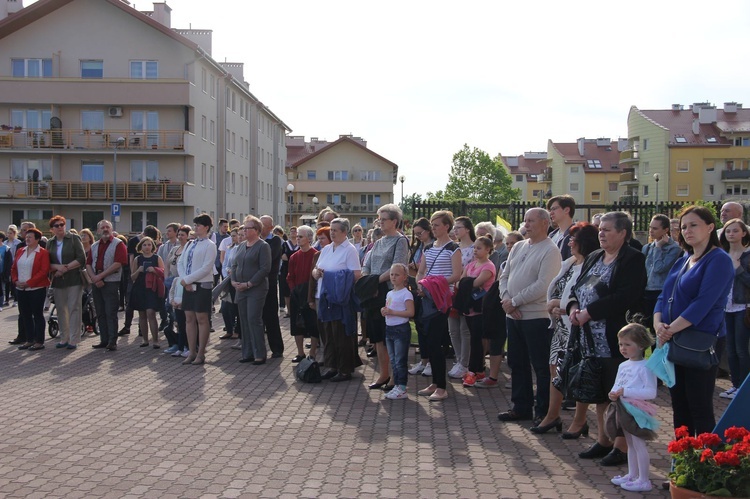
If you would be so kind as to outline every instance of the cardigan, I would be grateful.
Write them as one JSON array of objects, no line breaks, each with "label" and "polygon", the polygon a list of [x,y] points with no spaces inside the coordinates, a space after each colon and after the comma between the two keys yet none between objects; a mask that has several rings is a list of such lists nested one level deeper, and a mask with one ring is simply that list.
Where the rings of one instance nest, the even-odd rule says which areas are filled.
[{"label": "cardigan", "polygon": [[[39,245],[34,259],[31,278],[27,282],[28,288],[41,288],[48,287],[50,283],[48,276],[50,269],[50,259],[47,251]],[[25,250],[26,252],[26,247],[18,249],[11,271],[11,279],[14,284],[18,282],[18,272],[17,261],[22,255]]]},{"label": "cardigan", "polygon": [[80,270],[85,269],[86,257],[80,237],[69,232],[63,236],[62,244],[62,261],[58,261],[57,252],[58,241],[56,237],[49,240],[47,250],[49,254],[51,264],[68,264],[78,260],[81,268],[71,269],[59,277],[53,277],[52,284],[54,288],[62,288],[82,285]]}]

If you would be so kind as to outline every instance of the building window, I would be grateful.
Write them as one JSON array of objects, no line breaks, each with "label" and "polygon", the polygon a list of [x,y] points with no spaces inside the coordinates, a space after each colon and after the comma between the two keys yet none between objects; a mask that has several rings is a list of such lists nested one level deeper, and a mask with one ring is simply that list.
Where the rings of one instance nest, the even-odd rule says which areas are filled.
[{"label": "building window", "polygon": [[643,161],[645,162],[642,162],[643,169],[643,173],[645,174],[649,173],[650,167],[650,163],[647,161]]},{"label": "building window", "polygon": [[340,205],[348,203],[347,202],[347,200],[346,195],[342,194],[328,194],[327,197],[327,203],[330,204]]},{"label": "building window", "polygon": [[709,184],[708,186],[707,184],[708,190],[708,194],[712,196],[714,195],[714,186],[713,184]]},{"label": "building window", "polygon": [[725,167],[726,170],[729,171],[733,171],[734,169],[734,161],[732,160],[726,160]]},{"label": "building window", "polygon": [[201,88],[203,93],[207,93],[207,72],[205,68],[201,68]]},{"label": "building window", "polygon": [[158,79],[158,61],[130,61],[130,77],[134,79]]},{"label": "building window", "polygon": [[236,112],[236,93],[232,91],[231,94],[231,110],[234,112]]},{"label": "building window", "polygon": [[570,169],[570,173],[573,174],[578,174],[579,172],[579,166],[571,166]]},{"label": "building window", "polygon": [[316,174],[317,172],[313,170],[308,170],[307,173],[307,180],[316,180]]},{"label": "building window", "polygon": [[369,171],[360,171],[360,181],[381,181],[381,172],[376,170],[371,170]]},{"label": "building window", "polygon": [[131,163],[131,169],[130,178],[131,182],[158,182],[159,178],[158,169],[158,161],[132,160]]},{"label": "building window", "polygon": [[591,200],[594,201],[600,201],[601,199],[601,193],[596,191],[593,191],[591,194]]},{"label": "building window", "polygon": [[227,87],[225,90],[225,107],[229,109],[231,109],[231,92],[230,88]]},{"label": "building window", "polygon": [[643,145],[642,150],[644,151],[648,150],[649,143],[649,139],[648,138],[644,138],[642,142]]},{"label": "building window", "polygon": [[679,172],[689,172],[689,160],[680,160],[676,161],[676,171]]},{"label": "building window", "polygon": [[609,187],[609,191],[612,192],[617,192],[618,190],[618,183],[616,182],[610,182],[608,183]]},{"label": "building window", "polygon": [[648,185],[644,185],[643,188],[643,197],[648,197],[649,195],[649,187]]},{"label": "building window", "polygon": [[207,164],[203,163],[201,165],[201,184],[200,182],[201,187],[205,188],[206,186],[206,178],[207,174],[206,165]]},{"label": "building window", "polygon": [[231,192],[234,193],[235,193],[235,172],[232,172],[231,175]]},{"label": "building window", "polygon": [[231,137],[231,149],[232,153],[235,153],[236,149],[236,136],[235,132],[232,132]]},{"label": "building window", "polygon": [[140,211],[133,211],[131,214],[131,232],[142,232],[146,225],[151,225],[158,228],[158,212],[154,211],[148,211],[144,212]]},{"label": "building window", "polygon": [[579,190],[579,183],[570,183],[570,189],[568,189],[572,192],[578,192]]},{"label": "building window", "polygon": [[704,170],[708,172],[710,171],[711,172],[715,170],[715,161],[711,160],[707,160],[705,161],[704,162]]},{"label": "building window", "polygon": [[587,160],[587,166],[591,169],[601,169],[602,167],[601,161],[597,159],[592,159],[594,160]]},{"label": "building window", "polygon": [[[27,210],[12,210],[11,215],[11,223],[20,226],[22,221],[31,220],[49,220],[53,215],[53,210],[39,209],[29,209]],[[104,218],[100,217],[97,222]]]},{"label": "building window", "polygon": [[726,194],[729,195],[738,195],[736,196],[742,195],[746,196],[748,193],[748,187],[743,184],[729,184],[726,188]]},{"label": "building window", "polygon": [[227,129],[225,131],[225,146],[226,150],[230,151],[230,131],[231,130]]},{"label": "building window", "polygon": [[103,60],[81,60],[80,64],[81,66],[81,78],[92,78],[99,79],[103,78]]},{"label": "building window", "polygon": [[215,144],[215,121],[211,119],[209,129],[209,140],[211,144]]},{"label": "building window", "polygon": [[689,196],[689,185],[687,184],[678,184],[676,187],[676,196],[684,197]]},{"label": "building window", "polygon": [[52,180],[52,161],[48,159],[36,160],[38,159],[11,159],[11,171],[10,180],[15,181],[43,181]]},{"label": "building window", "polygon": [[348,180],[348,171],[328,171],[328,180],[331,181],[344,181]]},{"label": "building window", "polygon": [[82,162],[81,177],[82,182],[104,182],[104,166],[102,162],[91,162],[86,161]]},{"label": "building window", "polygon": [[516,182],[523,182],[524,178],[524,175],[517,175],[515,176]]},{"label": "building window", "polygon": [[750,137],[736,137],[734,140],[734,145],[737,146],[750,146]]},{"label": "building window", "polygon": [[212,73],[209,76],[209,89],[211,98],[215,99],[216,95],[216,90],[215,77]]},{"label": "building window", "polygon": [[209,176],[209,187],[211,190],[215,189],[215,167],[214,165],[210,165]]},{"label": "building window", "polygon": [[365,194],[361,195],[361,204],[366,205],[375,205],[380,206],[380,200],[381,196],[379,195],[374,195],[370,194],[366,195]]},{"label": "building window", "polygon": [[679,144],[682,144],[687,143],[687,138],[686,138],[683,136],[675,136],[675,142]]},{"label": "building window", "polygon": [[50,126],[51,113],[49,110],[27,109],[13,109],[11,112],[11,126],[34,130],[41,129],[49,130]]},{"label": "building window", "polygon": [[86,131],[102,131],[104,128],[104,111],[81,111],[81,128]]},{"label": "building window", "polygon": [[98,222],[104,219],[104,211],[82,211],[82,228],[87,228],[91,230],[95,233],[96,231]]},{"label": "building window", "polygon": [[207,140],[207,119],[205,115],[204,114],[201,118],[201,135],[203,140]]},{"label": "building window", "polygon": [[52,77],[52,59],[12,59],[12,76],[17,77],[40,78],[38,77],[48,78]]}]

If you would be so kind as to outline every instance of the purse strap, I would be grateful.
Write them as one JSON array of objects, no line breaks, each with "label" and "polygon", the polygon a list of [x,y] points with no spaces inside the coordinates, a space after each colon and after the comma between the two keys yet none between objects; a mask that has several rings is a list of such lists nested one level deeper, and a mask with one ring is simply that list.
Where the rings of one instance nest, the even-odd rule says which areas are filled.
[{"label": "purse strap", "polygon": [[690,260],[690,256],[689,255],[684,264],[680,270],[675,280],[671,295],[668,301],[668,306],[669,324],[675,319],[672,316],[672,306],[677,286],[682,275],[687,271],[687,267]]},{"label": "purse strap", "polygon": [[585,357],[595,357],[595,344],[592,331],[589,323],[587,322],[581,326],[583,333],[583,337],[587,345],[589,354]]}]

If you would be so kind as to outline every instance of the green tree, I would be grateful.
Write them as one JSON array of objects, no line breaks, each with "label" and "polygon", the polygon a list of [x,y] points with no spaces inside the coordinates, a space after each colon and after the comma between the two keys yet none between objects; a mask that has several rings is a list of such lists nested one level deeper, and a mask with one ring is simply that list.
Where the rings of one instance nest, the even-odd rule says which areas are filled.
[{"label": "green tree", "polygon": [[439,191],[434,195],[444,194],[444,199],[451,200],[464,200],[472,202],[504,204],[520,200],[520,190],[512,187],[512,178],[505,168],[499,155],[492,159],[488,153],[477,148],[470,149],[466,143],[462,149],[453,155],[451,172],[444,193]]},{"label": "green tree", "polygon": [[423,202],[423,198],[421,194],[413,193],[414,194],[405,195],[402,202],[399,203],[399,207],[400,207],[403,213],[404,218],[411,221],[412,213],[414,204]]}]

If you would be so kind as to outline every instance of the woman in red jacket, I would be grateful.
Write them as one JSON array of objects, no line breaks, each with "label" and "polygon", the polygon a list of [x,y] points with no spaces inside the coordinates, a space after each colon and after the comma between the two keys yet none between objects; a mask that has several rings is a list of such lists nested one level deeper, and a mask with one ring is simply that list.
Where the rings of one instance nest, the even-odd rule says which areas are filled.
[{"label": "woman in red jacket", "polygon": [[50,261],[48,252],[43,248],[39,246],[42,234],[37,228],[32,228],[26,231],[25,240],[26,246],[18,250],[11,271],[11,278],[17,292],[19,315],[23,325],[23,332],[25,336],[25,343],[18,347],[22,350],[39,350],[44,349],[45,322],[43,310],[47,288],[50,284],[48,276],[50,269]]}]

